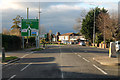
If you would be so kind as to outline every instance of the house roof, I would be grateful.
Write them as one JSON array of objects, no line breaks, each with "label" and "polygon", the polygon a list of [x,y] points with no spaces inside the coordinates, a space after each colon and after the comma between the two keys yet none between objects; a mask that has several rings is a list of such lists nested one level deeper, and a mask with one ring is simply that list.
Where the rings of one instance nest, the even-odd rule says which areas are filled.
[{"label": "house roof", "polygon": [[62,36],[71,36],[73,34],[76,36],[80,36],[78,34],[74,33],[66,33],[64,34],[59,35]]}]

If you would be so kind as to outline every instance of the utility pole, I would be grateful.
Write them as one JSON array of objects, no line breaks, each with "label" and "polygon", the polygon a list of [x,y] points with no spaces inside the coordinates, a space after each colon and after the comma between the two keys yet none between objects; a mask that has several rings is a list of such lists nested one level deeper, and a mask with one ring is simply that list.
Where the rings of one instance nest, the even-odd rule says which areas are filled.
[{"label": "utility pole", "polygon": [[105,16],[104,19],[104,23],[103,21],[104,27],[104,49],[105,47]]},{"label": "utility pole", "polygon": [[93,33],[93,46],[95,46],[95,8],[94,10],[94,22]]},{"label": "utility pole", "polygon": [[40,12],[41,14],[40,9],[40,0],[39,3],[39,10],[38,15],[39,21],[38,34],[38,47],[39,49],[40,39],[40,35],[39,37],[40,33]]},{"label": "utility pole", "polygon": [[[27,8],[27,19],[29,19],[29,8]],[[27,42],[26,43],[28,48],[28,34],[27,36]]]},{"label": "utility pole", "polygon": [[[93,46],[95,46],[95,12],[96,14],[95,9],[94,7],[94,22],[93,33]],[[89,4],[94,6],[96,5],[93,4]]]}]

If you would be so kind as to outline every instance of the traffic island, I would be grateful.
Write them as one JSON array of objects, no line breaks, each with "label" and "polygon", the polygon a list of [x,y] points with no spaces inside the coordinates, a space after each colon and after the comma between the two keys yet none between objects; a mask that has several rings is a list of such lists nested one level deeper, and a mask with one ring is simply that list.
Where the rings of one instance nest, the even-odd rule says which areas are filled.
[{"label": "traffic island", "polygon": [[6,64],[14,62],[19,60],[21,58],[19,58],[15,56],[8,56],[7,58],[6,56],[4,60],[2,60],[3,65],[4,64]]},{"label": "traffic island", "polygon": [[105,57],[96,57],[92,59],[94,60],[101,64],[101,65],[114,66],[119,66],[120,65],[120,61],[119,63],[118,58],[110,58],[107,56]]}]

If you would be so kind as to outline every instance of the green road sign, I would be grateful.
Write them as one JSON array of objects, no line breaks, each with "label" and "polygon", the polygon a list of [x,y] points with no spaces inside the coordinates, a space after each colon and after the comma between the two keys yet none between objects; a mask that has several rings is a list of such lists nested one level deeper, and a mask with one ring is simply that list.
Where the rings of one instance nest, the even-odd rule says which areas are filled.
[{"label": "green road sign", "polygon": [[24,36],[40,36],[38,35],[39,27],[39,19],[22,19],[21,30],[21,35]]}]

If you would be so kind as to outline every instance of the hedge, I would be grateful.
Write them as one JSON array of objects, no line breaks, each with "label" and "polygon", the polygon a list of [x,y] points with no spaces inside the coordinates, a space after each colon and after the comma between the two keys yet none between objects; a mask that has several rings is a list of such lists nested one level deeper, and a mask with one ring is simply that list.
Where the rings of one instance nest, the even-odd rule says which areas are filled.
[{"label": "hedge", "polygon": [[21,37],[8,35],[2,35],[2,47],[4,47],[6,51],[16,50],[21,49],[22,40]]}]

